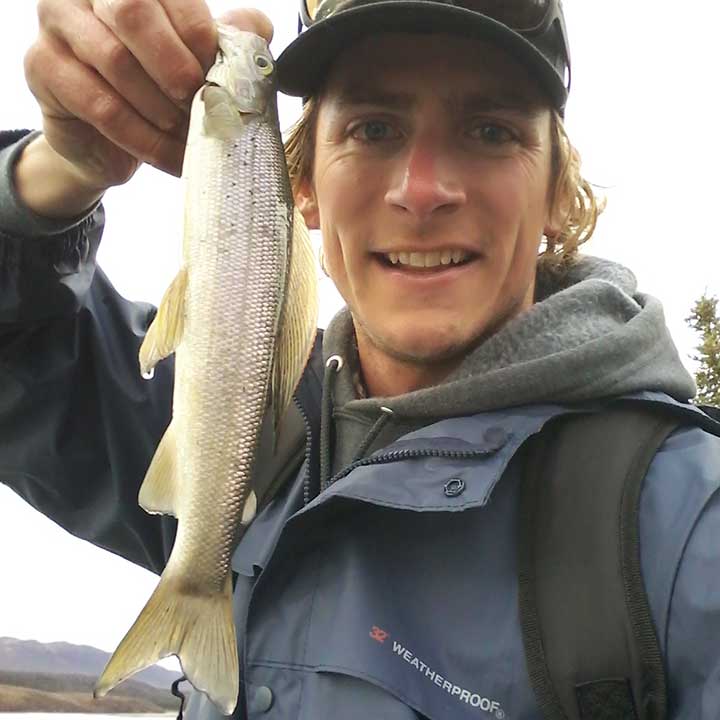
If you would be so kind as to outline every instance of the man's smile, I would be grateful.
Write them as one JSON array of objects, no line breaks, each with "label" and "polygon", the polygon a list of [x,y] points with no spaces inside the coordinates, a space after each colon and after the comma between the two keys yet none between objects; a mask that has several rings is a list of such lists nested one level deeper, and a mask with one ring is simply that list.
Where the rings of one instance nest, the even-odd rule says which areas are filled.
[{"label": "man's smile", "polygon": [[426,281],[436,279],[450,280],[465,270],[480,258],[480,254],[457,248],[449,249],[422,251],[404,251],[371,253],[371,257],[381,268],[385,272],[395,279],[413,279]]},{"label": "man's smile", "polygon": [[459,248],[449,248],[440,250],[424,251],[411,250],[382,253],[378,253],[383,259],[393,265],[404,267],[421,268],[431,268],[463,264],[471,258],[473,254],[466,250]]}]

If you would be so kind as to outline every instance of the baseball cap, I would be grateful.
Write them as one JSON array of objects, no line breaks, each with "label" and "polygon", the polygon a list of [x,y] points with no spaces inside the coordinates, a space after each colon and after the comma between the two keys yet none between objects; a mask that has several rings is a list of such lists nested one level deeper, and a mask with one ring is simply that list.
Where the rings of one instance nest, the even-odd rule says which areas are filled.
[{"label": "baseball cap", "polygon": [[333,59],[354,41],[367,35],[380,32],[447,33],[470,37],[496,44],[524,64],[545,90],[557,110],[563,113],[570,86],[570,55],[561,0],[301,0],[301,19],[306,28],[279,56],[276,63],[280,91],[292,96],[309,97],[320,87]]}]

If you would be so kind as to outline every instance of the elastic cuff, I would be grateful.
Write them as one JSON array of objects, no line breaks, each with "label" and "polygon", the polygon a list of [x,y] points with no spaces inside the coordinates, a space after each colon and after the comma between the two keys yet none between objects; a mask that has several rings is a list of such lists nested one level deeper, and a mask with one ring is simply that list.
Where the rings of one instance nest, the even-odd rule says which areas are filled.
[{"label": "elastic cuff", "polygon": [[89,217],[98,207],[100,200],[80,216],[69,219],[48,218],[35,213],[23,203],[17,194],[14,182],[14,166],[24,148],[42,133],[35,131],[26,135],[19,140],[0,150],[0,230],[9,235],[28,238],[37,238],[61,234],[76,227]]}]

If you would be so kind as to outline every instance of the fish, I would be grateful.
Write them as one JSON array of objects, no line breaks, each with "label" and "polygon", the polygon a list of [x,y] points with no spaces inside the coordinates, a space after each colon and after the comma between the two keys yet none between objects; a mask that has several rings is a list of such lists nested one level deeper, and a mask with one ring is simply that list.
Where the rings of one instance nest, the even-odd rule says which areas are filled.
[{"label": "fish", "polygon": [[293,200],[278,118],[275,63],[265,39],[218,23],[218,54],[193,100],[182,174],[185,192],[182,266],[163,297],[138,354],[141,374],[148,379],[159,361],[175,352],[175,380],[172,419],[157,448],[139,492],[139,504],[150,513],[175,515],[179,525],[169,560],[151,597],[109,660],[94,689],[94,697],[102,696],[127,678],[162,658],[176,654],[186,679],[227,715],[233,713],[239,693],[238,650],[232,612],[231,555],[259,502],[250,484],[263,421],[270,418],[275,439],[308,359],[317,329],[317,264],[305,223]]}]

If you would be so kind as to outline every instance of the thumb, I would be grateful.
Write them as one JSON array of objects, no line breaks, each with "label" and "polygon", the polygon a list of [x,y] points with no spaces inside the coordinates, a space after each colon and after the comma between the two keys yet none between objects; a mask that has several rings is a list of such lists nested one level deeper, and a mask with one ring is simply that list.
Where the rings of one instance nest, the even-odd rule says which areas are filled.
[{"label": "thumb", "polygon": [[231,25],[240,30],[254,33],[264,38],[269,44],[272,39],[274,30],[271,20],[264,13],[259,10],[251,8],[240,8],[228,11],[218,18],[218,22],[225,24]]}]

